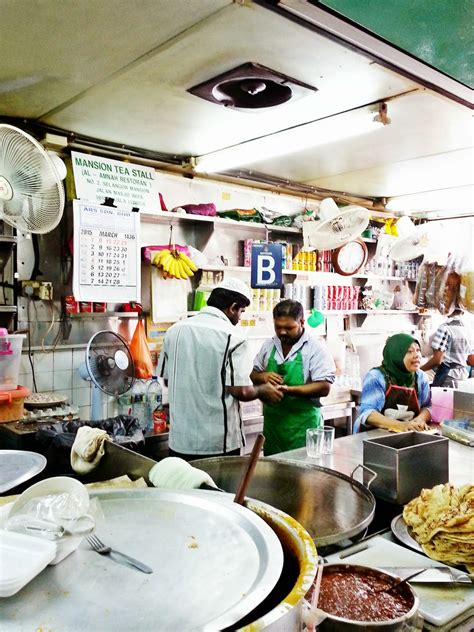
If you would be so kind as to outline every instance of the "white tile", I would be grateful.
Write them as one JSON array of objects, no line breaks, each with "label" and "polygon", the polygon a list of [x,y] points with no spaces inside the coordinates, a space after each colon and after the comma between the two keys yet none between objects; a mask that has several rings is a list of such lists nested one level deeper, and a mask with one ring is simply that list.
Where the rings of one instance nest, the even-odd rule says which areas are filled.
[{"label": "white tile", "polygon": [[72,370],[72,350],[68,350],[54,351],[54,371],[68,370]]},{"label": "white tile", "polygon": [[19,385],[23,386],[33,391],[33,380],[31,372],[28,376],[28,374],[23,374],[19,376]]},{"label": "white tile", "polygon": [[81,407],[82,406],[89,406],[91,399],[91,392],[90,388],[86,386],[85,388],[73,388],[72,393],[72,401],[73,405]]},{"label": "white tile", "polygon": [[90,420],[91,417],[90,412],[90,406],[80,406],[78,412],[79,416],[81,420]]},{"label": "white tile", "polygon": [[73,374],[72,370],[58,370],[60,371],[55,370],[53,374],[53,386],[55,391],[65,389],[72,389],[72,382]]},{"label": "white tile", "polygon": [[45,372],[36,373],[36,383],[38,392],[53,391],[53,371],[47,373]]},{"label": "white tile", "polygon": [[71,404],[72,398],[72,389],[59,389],[55,388],[54,390],[55,394],[59,395],[64,396],[68,399],[67,400],[66,404]]},{"label": "white tile", "polygon": [[73,369],[72,374],[72,387],[75,388],[83,388],[87,386],[88,387],[90,383],[82,378],[79,373],[79,369]]},{"label": "white tile", "polygon": [[30,362],[28,354],[22,354],[20,364],[20,373],[23,374],[31,375],[32,371]]},{"label": "white tile", "polygon": [[73,365],[73,369],[78,369],[81,364],[85,361],[85,348],[83,349],[74,349],[73,352],[72,359]]},{"label": "white tile", "polygon": [[51,373],[53,370],[53,353],[34,352],[34,369],[36,374],[43,373]]}]

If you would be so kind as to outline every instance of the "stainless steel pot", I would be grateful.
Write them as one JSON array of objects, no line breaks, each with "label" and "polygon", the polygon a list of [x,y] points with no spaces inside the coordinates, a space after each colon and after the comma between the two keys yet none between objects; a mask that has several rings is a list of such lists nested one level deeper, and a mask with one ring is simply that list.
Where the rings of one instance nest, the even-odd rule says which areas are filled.
[{"label": "stainless steel pot", "polygon": [[261,517],[275,532],[279,538],[284,552],[284,564],[281,576],[279,581],[269,596],[252,612],[231,629],[243,632],[255,632],[256,630],[268,632],[301,632],[301,615],[303,599],[315,579],[318,558],[314,542],[306,530],[290,516],[271,506],[258,501],[247,501],[246,506]]},{"label": "stainless steel pot", "polygon": [[[403,592],[410,600],[412,605],[409,611],[403,615],[395,619],[375,622],[369,622],[357,621],[336,616],[329,614],[325,620],[318,626],[318,630],[322,632],[386,632],[414,630],[419,617],[418,612],[419,600],[416,594],[408,583],[403,585]],[[359,565],[341,564],[334,564],[326,566],[326,569],[342,569],[374,574],[381,578],[390,579],[394,577],[393,575],[374,569]]]},{"label": "stainless steel pot", "polygon": [[[363,532],[372,521],[375,509],[375,499],[370,490],[353,478],[333,470],[315,465],[272,458],[260,458],[257,463],[247,493],[248,498],[260,500],[289,514],[307,530],[318,547],[326,546],[357,535]],[[248,461],[248,457],[220,457],[193,461],[191,465],[209,473],[217,485],[228,492],[235,492]]]}]

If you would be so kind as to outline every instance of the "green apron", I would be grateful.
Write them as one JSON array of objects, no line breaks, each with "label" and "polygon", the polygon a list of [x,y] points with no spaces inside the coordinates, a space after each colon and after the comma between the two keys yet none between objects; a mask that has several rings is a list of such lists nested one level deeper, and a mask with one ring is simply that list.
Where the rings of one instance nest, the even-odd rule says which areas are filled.
[{"label": "green apron", "polygon": [[[277,404],[264,404],[263,408],[264,416],[264,434],[265,438],[264,449],[265,456],[306,446],[306,429],[320,426],[321,420],[320,409],[308,398],[297,397],[285,394],[283,400]],[[302,354],[299,350],[293,360],[278,364],[275,359],[276,349],[274,345],[267,364],[266,371],[278,373],[284,378],[284,384],[290,386],[304,385],[304,376]]]}]

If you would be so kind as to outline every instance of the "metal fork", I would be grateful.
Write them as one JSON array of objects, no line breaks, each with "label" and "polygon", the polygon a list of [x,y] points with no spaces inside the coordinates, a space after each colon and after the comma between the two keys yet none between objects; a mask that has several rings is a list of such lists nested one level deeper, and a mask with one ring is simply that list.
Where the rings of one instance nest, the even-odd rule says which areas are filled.
[{"label": "metal fork", "polygon": [[87,536],[87,541],[93,550],[102,555],[109,555],[118,562],[124,561],[129,565],[131,565],[141,571],[148,574],[153,573],[153,569],[137,560],[106,545],[95,535]]}]

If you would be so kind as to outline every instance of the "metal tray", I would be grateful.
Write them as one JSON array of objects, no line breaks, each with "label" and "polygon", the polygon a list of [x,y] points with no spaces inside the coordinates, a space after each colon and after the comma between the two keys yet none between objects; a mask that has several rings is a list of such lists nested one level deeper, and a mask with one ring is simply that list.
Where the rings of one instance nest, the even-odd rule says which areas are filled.
[{"label": "metal tray", "polygon": [[455,420],[447,420],[441,423],[441,434],[460,443],[470,446],[474,446],[474,421],[467,419]]},{"label": "metal tray", "polygon": [[[310,534],[318,547],[330,545],[363,532],[372,521],[375,509],[375,500],[371,492],[356,480],[339,472],[311,464],[290,462],[271,457],[258,460],[247,491],[247,496],[267,503],[287,513],[300,523]],[[192,465],[209,473],[217,485],[228,492],[235,492],[248,461],[247,457],[220,457],[192,461]]]},{"label": "metal tray", "polygon": [[161,632],[220,630],[234,624],[264,600],[279,579],[283,565],[282,547],[274,531],[258,516],[248,509],[232,502],[232,495],[201,490],[172,491],[150,488],[137,490],[96,491],[90,495],[99,499],[106,521],[97,528],[97,535],[107,544],[151,566],[155,571],[149,576],[95,553],[84,540],[77,550],[57,566],[47,568],[17,595],[2,603],[2,632],[18,631],[18,621],[24,630],[37,629],[39,612],[43,628],[68,631],[78,630],[78,612],[82,629],[146,632],[157,629]]},{"label": "metal tray", "polygon": [[41,472],[46,467],[47,461],[45,457],[39,453],[21,450],[0,450],[0,493],[3,493],[14,488],[18,485],[29,480]]},{"label": "metal tray", "polygon": [[405,522],[403,518],[403,514],[400,514],[394,518],[391,523],[391,528],[392,532],[398,540],[410,548],[416,551],[424,553],[424,552],[420,544],[414,539],[410,533],[410,528]]}]

